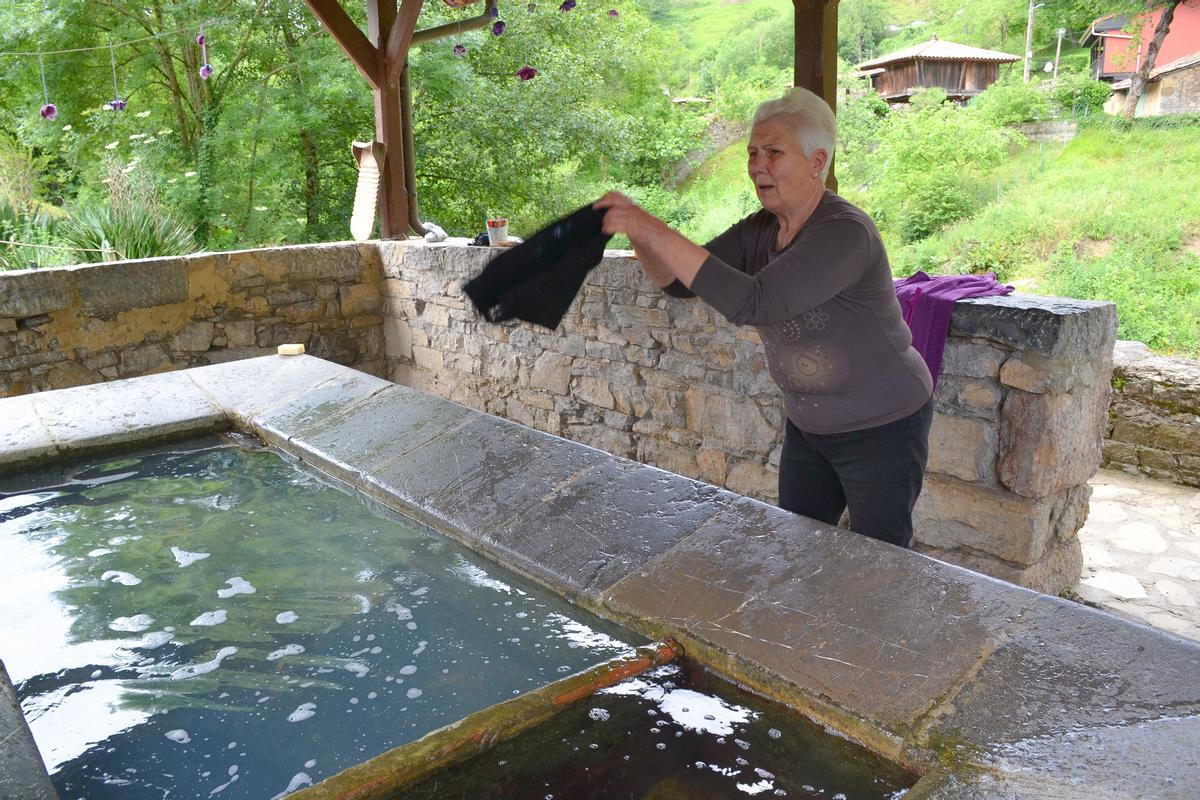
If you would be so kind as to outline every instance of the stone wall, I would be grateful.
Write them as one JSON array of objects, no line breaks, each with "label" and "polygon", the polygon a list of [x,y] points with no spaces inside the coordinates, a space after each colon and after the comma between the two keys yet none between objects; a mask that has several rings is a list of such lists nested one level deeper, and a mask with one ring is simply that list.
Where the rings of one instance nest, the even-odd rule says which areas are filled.
[{"label": "stone wall", "polygon": [[[669,298],[645,281],[632,257],[614,252],[593,272],[558,332],[528,326],[483,324],[461,293],[462,282],[479,271],[494,251],[461,245],[387,242],[380,245],[385,281],[384,348],[392,380],[537,428],[768,501],[774,501],[784,416],[779,393],[767,374],[762,348],[753,328],[735,328],[702,303]],[[1076,533],[1085,520],[1090,490],[1086,483],[1100,463],[1117,316],[1111,304],[1021,295],[961,302],[956,307],[939,385],[927,486],[917,510],[915,548],[1001,578],[1045,591],[1057,592],[1077,581],[1082,562]]]},{"label": "stone wall", "polygon": [[1114,354],[1113,396],[1103,454],[1104,465],[1200,488],[1200,361],[1155,356],[1141,342],[1123,341],[1117,343]]},{"label": "stone wall", "polygon": [[[303,246],[0,274],[0,397],[261,355],[283,342],[304,342],[309,352],[561,436],[768,501],[774,500],[785,413],[754,329],[733,327],[703,303],[669,298],[646,282],[631,255],[612,252],[590,277],[559,331],[483,323],[461,293],[461,283],[480,270],[495,250],[415,241]],[[927,485],[917,509],[916,548],[997,577],[1053,593],[1077,581],[1081,560],[1076,532],[1086,517],[1089,478],[1099,466],[1109,393],[1116,311],[1110,304],[1021,296],[963,301],[955,309],[938,392]]]},{"label": "stone wall", "polygon": [[1200,113],[1200,63],[1165,75],[1156,82],[1157,114]]},{"label": "stone wall", "polygon": [[304,342],[310,353],[371,372],[382,373],[381,278],[377,249],[372,245],[328,244],[110,263],[66,268],[0,272],[0,397],[66,387],[266,354],[281,343]]}]

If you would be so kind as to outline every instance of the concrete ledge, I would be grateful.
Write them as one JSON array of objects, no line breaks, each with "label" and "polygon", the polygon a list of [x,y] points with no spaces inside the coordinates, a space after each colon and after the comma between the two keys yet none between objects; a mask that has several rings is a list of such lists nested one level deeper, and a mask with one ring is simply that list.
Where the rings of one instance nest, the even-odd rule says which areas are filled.
[{"label": "concrete ledge", "polygon": [[45,768],[30,731],[22,714],[17,696],[2,662],[0,662],[0,798],[16,800],[59,800],[58,795],[48,777]]},{"label": "concrete ledge", "polygon": [[[686,478],[619,458],[315,359],[272,357],[105,385],[109,398],[88,387],[0,401],[0,420],[30,419],[31,403],[59,455],[83,446],[127,444],[188,426],[234,420],[391,507],[408,512],[560,593],[645,633],[677,635],[692,655],[729,677],[795,707],[894,759],[928,773],[907,796],[919,800],[998,800],[1002,798],[1191,798],[1200,778],[1200,645],[820,524]],[[20,439],[18,423],[0,429],[21,453],[47,452],[38,429]],[[116,413],[148,395],[164,398],[143,413]]]}]

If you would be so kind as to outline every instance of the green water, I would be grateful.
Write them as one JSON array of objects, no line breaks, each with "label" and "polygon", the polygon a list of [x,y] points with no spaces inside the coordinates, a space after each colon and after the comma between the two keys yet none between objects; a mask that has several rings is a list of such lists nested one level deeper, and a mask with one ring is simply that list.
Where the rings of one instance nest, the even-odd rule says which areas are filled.
[{"label": "green water", "polygon": [[767,702],[709,674],[693,662],[683,661],[621,683],[563,712],[541,726],[468,761],[447,768],[389,800],[507,800],[698,800],[702,798],[790,797],[805,800],[898,800],[917,779],[893,764],[817,726],[779,705]]},{"label": "green water", "polygon": [[0,651],[61,798],[270,798],[314,782],[480,709],[629,650],[641,641],[410,521],[379,516],[344,491],[269,450],[246,449],[212,440],[79,465],[40,477],[0,480]]}]

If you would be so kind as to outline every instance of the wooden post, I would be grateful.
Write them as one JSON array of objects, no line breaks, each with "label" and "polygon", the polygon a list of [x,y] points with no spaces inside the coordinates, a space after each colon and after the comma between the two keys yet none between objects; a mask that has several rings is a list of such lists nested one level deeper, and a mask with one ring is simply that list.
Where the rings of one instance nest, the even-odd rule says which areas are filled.
[{"label": "wooden post", "polygon": [[[795,15],[794,85],[807,89],[823,97],[836,115],[837,107],[837,30],[838,0],[793,0]],[[830,158],[830,168],[826,181],[828,188],[837,191],[832,152]]]},{"label": "wooden post", "polygon": [[397,17],[397,10],[394,0],[367,0],[368,24],[368,37],[378,53],[377,72],[381,77],[379,85],[374,88],[375,138],[385,145],[386,153],[381,173],[380,196],[380,239],[405,239],[409,230],[407,200],[404,184],[404,140],[399,86],[397,80],[383,80],[388,38]]}]

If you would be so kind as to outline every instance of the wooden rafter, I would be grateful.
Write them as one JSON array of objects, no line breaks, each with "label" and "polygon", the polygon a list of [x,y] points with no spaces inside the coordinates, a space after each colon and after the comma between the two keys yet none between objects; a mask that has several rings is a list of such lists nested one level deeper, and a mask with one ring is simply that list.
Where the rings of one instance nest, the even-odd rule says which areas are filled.
[{"label": "wooden rafter", "polygon": [[336,40],[374,89],[379,89],[382,83],[379,66],[380,60],[378,50],[356,25],[336,0],[304,0],[312,12]]},{"label": "wooden rafter", "polygon": [[[823,97],[836,114],[837,108],[837,34],[838,0],[793,0],[795,15],[794,85],[805,88]],[[826,182],[830,189],[836,190],[837,183],[832,162]]]}]

